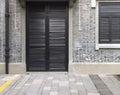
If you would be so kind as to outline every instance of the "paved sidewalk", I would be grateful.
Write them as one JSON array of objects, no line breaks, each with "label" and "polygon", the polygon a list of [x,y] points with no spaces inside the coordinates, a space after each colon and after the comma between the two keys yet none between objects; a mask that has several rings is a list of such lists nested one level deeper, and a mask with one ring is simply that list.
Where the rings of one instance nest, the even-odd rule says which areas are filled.
[{"label": "paved sidewalk", "polygon": [[0,86],[2,86],[2,85],[5,81],[9,80],[9,79],[13,81],[5,90],[0,93],[0,95],[120,95],[120,82],[118,79],[111,75],[112,76],[102,75],[87,75],[71,74],[64,72],[42,72],[40,73],[32,73],[24,75],[0,75]]}]

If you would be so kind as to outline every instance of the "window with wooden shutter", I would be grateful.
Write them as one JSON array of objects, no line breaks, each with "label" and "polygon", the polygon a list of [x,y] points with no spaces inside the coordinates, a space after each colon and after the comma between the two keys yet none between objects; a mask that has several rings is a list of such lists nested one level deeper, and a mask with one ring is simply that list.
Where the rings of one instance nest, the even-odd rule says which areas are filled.
[{"label": "window with wooden shutter", "polygon": [[120,2],[100,2],[99,5],[99,43],[102,44],[108,44],[106,43],[111,44],[116,44],[120,43]]}]

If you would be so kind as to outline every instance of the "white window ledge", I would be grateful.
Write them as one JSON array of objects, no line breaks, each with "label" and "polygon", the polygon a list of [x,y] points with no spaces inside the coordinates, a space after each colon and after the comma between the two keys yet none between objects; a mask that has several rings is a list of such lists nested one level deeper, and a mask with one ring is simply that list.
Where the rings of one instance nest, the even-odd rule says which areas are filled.
[{"label": "white window ledge", "polygon": [[120,44],[96,44],[96,50],[100,50],[98,49],[102,48],[105,49],[103,48],[113,49],[111,48],[115,49],[120,48]]},{"label": "white window ledge", "polygon": [[97,1],[102,2],[120,2],[120,0],[91,0],[91,8],[95,8],[96,6]]}]

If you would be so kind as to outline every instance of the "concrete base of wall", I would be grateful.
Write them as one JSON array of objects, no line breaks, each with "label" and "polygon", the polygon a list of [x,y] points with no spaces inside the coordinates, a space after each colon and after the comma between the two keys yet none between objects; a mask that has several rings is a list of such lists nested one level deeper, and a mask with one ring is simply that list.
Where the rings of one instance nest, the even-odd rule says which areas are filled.
[{"label": "concrete base of wall", "polygon": [[[111,74],[120,75],[120,64],[88,64],[84,63],[86,64],[69,64],[69,73],[73,73],[86,74]],[[26,64],[20,64],[10,63],[9,66],[9,73],[12,74],[25,74],[26,72]],[[0,74],[5,74],[5,64],[0,64]]]},{"label": "concrete base of wall", "polygon": [[17,64],[13,63],[10,63],[9,68],[9,73],[12,74],[25,74],[26,72],[26,64],[19,64],[15,63]]},{"label": "concrete base of wall", "polygon": [[120,64],[69,64],[69,72],[72,73],[87,74],[114,74],[119,75],[120,73]]},{"label": "concrete base of wall", "polygon": [[0,74],[5,74],[5,64],[0,64]]}]

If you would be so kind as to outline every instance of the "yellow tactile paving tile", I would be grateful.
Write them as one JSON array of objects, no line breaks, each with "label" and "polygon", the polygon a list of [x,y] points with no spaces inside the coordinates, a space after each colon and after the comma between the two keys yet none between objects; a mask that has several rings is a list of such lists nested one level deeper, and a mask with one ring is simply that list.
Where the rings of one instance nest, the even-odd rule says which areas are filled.
[{"label": "yellow tactile paving tile", "polygon": [[21,75],[8,75],[6,76],[1,79],[2,83],[2,85],[0,85],[0,93],[4,91],[4,90],[16,79]]},{"label": "yellow tactile paving tile", "polygon": [[0,88],[0,93],[12,83],[12,80],[9,80],[3,84]]}]

